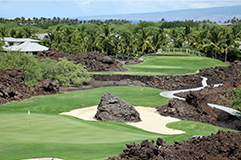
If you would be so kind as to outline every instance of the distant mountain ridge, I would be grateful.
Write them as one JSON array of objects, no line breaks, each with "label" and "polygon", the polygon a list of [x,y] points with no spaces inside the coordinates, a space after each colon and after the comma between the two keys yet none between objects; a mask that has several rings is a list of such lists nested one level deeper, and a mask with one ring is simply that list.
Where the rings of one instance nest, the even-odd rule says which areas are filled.
[{"label": "distant mountain ridge", "polygon": [[209,19],[210,21],[214,21],[219,22],[219,21],[223,22],[233,18],[234,17],[238,18],[239,20],[241,17],[241,5],[236,6],[218,7],[212,8],[192,9],[181,10],[167,11],[163,12],[143,13],[128,14],[114,15],[102,15],[98,16],[80,17],[77,19],[99,19],[103,20],[110,19],[123,19],[135,21],[143,20],[150,21],[159,21],[163,18],[167,21],[182,20],[180,21],[189,20],[200,21]]}]

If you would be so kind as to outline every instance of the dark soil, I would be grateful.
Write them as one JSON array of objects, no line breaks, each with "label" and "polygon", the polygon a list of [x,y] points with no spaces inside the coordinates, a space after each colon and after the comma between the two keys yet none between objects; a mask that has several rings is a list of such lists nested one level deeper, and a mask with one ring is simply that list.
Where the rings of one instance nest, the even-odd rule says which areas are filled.
[{"label": "dark soil", "polygon": [[113,157],[109,157],[108,160],[167,160],[196,160],[200,159],[207,160],[241,160],[241,132],[236,132],[238,133],[227,131],[221,131],[216,132],[218,133],[207,136],[203,136],[193,137],[188,140],[179,142],[173,141],[176,143],[172,145],[166,144],[165,140],[161,138],[158,138],[155,145],[153,140],[149,142],[148,140],[143,140],[141,144],[134,142],[129,143],[131,144],[126,144],[127,148],[124,149],[123,152],[118,155]]}]

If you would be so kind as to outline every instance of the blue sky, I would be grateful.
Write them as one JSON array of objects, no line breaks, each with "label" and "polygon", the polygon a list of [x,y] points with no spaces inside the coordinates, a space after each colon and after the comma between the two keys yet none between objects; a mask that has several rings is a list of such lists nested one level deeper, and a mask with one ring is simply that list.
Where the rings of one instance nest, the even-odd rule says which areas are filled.
[{"label": "blue sky", "polygon": [[54,16],[64,18],[62,17],[67,17],[71,18],[92,16],[101,15],[126,14],[133,13],[139,13],[156,12],[185,9],[202,8],[229,6],[241,5],[241,0],[41,0],[24,0],[26,1],[18,0],[0,0],[0,17],[8,18],[23,17],[29,18],[36,17],[41,18],[39,17],[53,18]]}]

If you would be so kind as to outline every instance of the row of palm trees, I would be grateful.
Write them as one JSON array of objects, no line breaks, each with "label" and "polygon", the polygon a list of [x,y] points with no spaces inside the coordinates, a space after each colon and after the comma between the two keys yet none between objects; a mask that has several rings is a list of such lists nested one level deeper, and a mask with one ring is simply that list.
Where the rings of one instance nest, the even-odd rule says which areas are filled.
[{"label": "row of palm trees", "polygon": [[197,50],[210,56],[214,58],[218,58],[218,55],[224,55],[224,60],[227,61],[228,53],[235,51],[239,53],[237,48],[238,44],[234,42],[240,40],[241,36],[240,28],[236,25],[231,28],[223,27],[214,27],[210,29],[203,27],[190,27],[188,24],[186,27],[177,29],[177,28],[172,29],[167,32],[161,29],[157,32],[153,32],[144,28],[140,29],[135,33],[128,32],[124,32],[120,34],[115,34],[114,29],[109,25],[103,25],[99,31],[95,32],[79,28],[75,30],[65,27],[58,26],[53,32],[49,33],[50,40],[44,40],[43,44],[49,47],[54,47],[61,51],[69,53],[76,52],[100,52],[109,55],[125,54],[126,55],[138,53],[144,54],[152,52],[157,52],[160,47],[164,47],[187,48]]},{"label": "row of palm trees", "polygon": [[[115,33],[115,28],[111,25],[104,24],[95,31],[89,28],[77,28],[72,26],[62,25],[57,25],[53,31],[49,32],[49,39],[42,40],[42,44],[50,48],[54,47],[61,51],[68,53],[79,52],[97,52],[109,55],[116,55],[120,54],[124,55],[135,54],[139,53],[144,54],[152,52],[156,52],[162,47],[189,48],[205,53],[206,56],[210,56],[214,58],[219,58],[222,54],[225,62],[228,60],[230,53],[241,54],[237,49],[237,45],[236,41],[240,40],[241,36],[241,32],[239,26],[235,25],[232,27],[226,27],[202,25],[192,27],[188,25],[171,29],[159,29],[159,31],[154,31],[144,27],[136,31],[136,30],[131,31],[124,28],[122,32]],[[0,27],[0,36],[4,37],[8,36],[20,38],[24,38],[29,37],[33,38],[34,34],[31,29],[25,26],[19,30],[12,28],[12,29]]]},{"label": "row of palm trees", "polygon": [[76,30],[71,30],[70,28],[66,27],[57,26],[57,27],[53,32],[49,33],[49,40],[45,39],[42,43],[48,47],[54,47],[61,51],[69,53],[76,52],[99,52],[104,53],[107,55],[116,55],[122,53],[129,55],[131,53],[135,53],[140,52],[143,54],[153,51],[157,50],[160,46],[166,44],[167,37],[165,37],[163,30],[160,30],[159,33],[152,35],[151,32],[144,29],[139,30],[138,34],[133,34],[129,32],[124,32],[121,34],[116,34],[113,32],[114,28],[112,28],[108,25],[104,24],[98,32],[87,31],[83,29],[79,28]]},{"label": "row of palm trees", "polygon": [[178,32],[174,29],[170,32],[170,36],[172,40],[173,46],[179,48],[185,46],[188,48],[195,49],[201,52],[206,54],[206,56],[211,56],[216,59],[217,59],[219,55],[224,55],[224,61],[226,62],[228,57],[228,53],[233,52],[240,54],[240,52],[238,49],[239,45],[240,44],[235,41],[240,41],[241,39],[241,32],[240,28],[236,25],[235,25],[231,28],[224,27],[224,28],[218,27],[220,28],[216,27],[210,29],[200,28],[191,28],[190,26],[186,26],[182,32]]}]

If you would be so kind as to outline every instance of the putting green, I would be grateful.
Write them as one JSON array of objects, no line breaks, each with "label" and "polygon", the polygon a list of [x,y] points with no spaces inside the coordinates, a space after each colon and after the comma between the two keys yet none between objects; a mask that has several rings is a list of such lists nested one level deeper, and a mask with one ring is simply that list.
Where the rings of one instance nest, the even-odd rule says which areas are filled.
[{"label": "putting green", "polygon": [[178,141],[185,140],[194,135],[209,135],[212,133],[216,133],[219,129],[228,130],[223,128],[197,122],[183,121],[168,124],[167,126],[176,128],[187,131],[185,134],[175,135],[165,135],[148,132],[125,124],[110,122],[96,122],[86,121],[72,117],[56,115],[36,114],[30,114],[29,121],[28,120],[28,113],[2,113],[0,121],[0,144],[1,160],[10,160],[41,157],[56,157],[66,159],[104,159],[118,154],[125,148],[125,144],[133,141],[140,142],[145,139],[151,140],[152,139],[156,140],[158,137],[162,137],[169,143],[174,143],[174,140]]},{"label": "putting green", "polygon": [[97,88],[89,90],[85,90],[75,91],[70,93],[64,94],[60,94],[44,96],[37,96],[30,99],[24,101],[11,103],[0,106],[1,113],[4,112],[25,112],[25,113],[29,110],[34,113],[57,114],[75,109],[92,106],[100,104],[99,103],[102,95],[107,92],[110,92],[115,95],[127,102],[135,106],[141,106],[154,107],[161,106],[167,104],[169,99],[160,96],[159,93],[163,91],[163,90],[152,88],[147,87],[127,86],[117,86],[113,87],[109,87]]},{"label": "putting green", "polygon": [[117,123],[110,122],[86,121],[79,119],[74,118],[70,118],[66,116],[55,115],[35,114],[29,114],[31,115],[20,113],[9,113],[7,114],[0,114],[1,117],[0,122],[0,142],[31,143],[50,143],[77,143],[81,144],[106,143],[112,143],[129,141],[134,140],[139,140],[147,138],[153,138],[159,135],[158,134],[150,133],[141,130],[130,126]]}]

